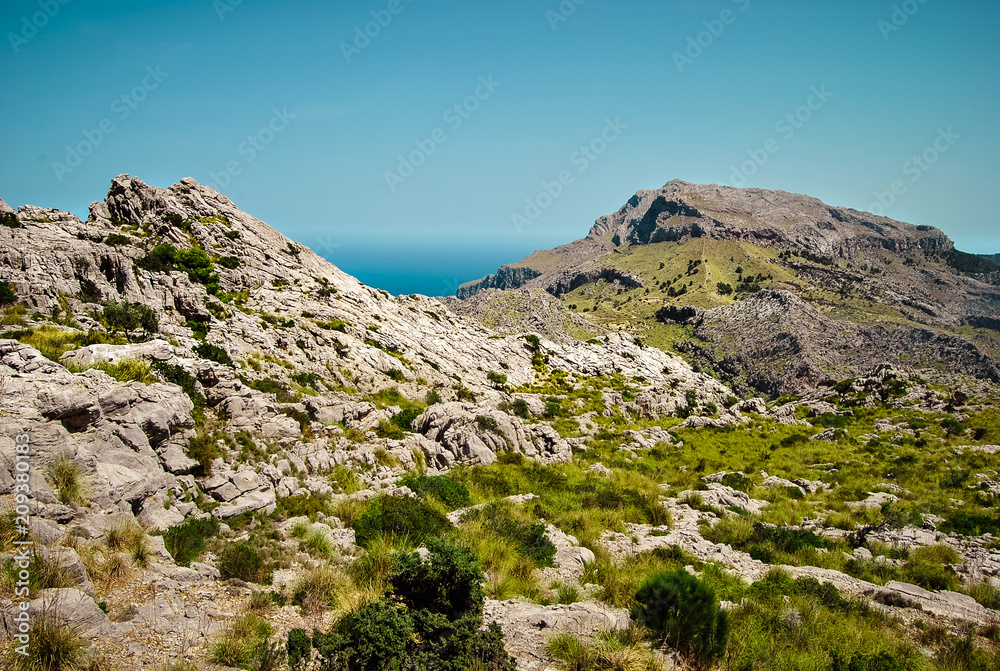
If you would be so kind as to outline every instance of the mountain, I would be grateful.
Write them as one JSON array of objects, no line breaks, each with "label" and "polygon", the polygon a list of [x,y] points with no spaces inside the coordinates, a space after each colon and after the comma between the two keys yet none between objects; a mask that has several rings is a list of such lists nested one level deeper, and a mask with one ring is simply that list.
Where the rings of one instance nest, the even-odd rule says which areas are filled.
[{"label": "mountain", "polygon": [[[618,212],[598,219],[585,238],[552,250],[541,250],[480,280],[462,285],[456,295],[467,300],[486,289],[542,289],[598,327],[627,332],[657,347],[684,352],[744,390],[776,395],[814,387],[819,381],[858,375],[877,361],[913,370],[945,370],[996,382],[1000,352],[1000,268],[992,258],[962,253],[939,228],[913,225],[846,208],[831,207],[814,198],[784,192],[692,184],[676,180],[657,190],[638,191]],[[823,318],[820,338],[802,337],[807,321]],[[749,342],[734,324],[754,324],[755,342]],[[775,320],[764,325],[757,320],[763,303]],[[804,344],[772,348],[779,342]]]},{"label": "mountain", "polygon": [[[697,566],[702,579],[730,599],[733,632],[766,636],[759,647],[731,646],[734,668],[771,668],[772,651],[817,646],[810,667],[823,668],[848,640],[888,644],[868,652],[916,658],[926,641],[901,622],[949,626],[959,633],[996,617],[1000,551],[995,546],[1000,433],[993,360],[972,342],[972,329],[887,319],[855,324],[814,303],[825,279],[860,275],[860,286],[883,303],[855,301],[852,314],[877,314],[898,297],[880,293],[899,272],[925,272],[951,283],[922,298],[946,323],[954,311],[930,302],[949,296],[988,306],[991,270],[955,253],[941,233],[879,222],[885,245],[852,238],[840,261],[811,250],[767,247],[749,219],[702,208],[638,227],[640,202],[603,222],[592,239],[533,256],[531,269],[505,273],[517,289],[485,289],[464,300],[391,295],[363,284],[191,178],[162,189],[121,174],[83,222],[69,212],[0,203],[0,646],[10,652],[29,617],[31,668],[53,668],[41,656],[58,649],[61,668],[140,669],[236,668],[295,668],[344,668],[389,668],[405,657],[415,669],[547,670],[573,650],[603,663],[662,670],[677,666],[661,648],[636,635],[627,609],[652,575]],[[790,603],[836,625],[843,636],[759,623],[788,621]],[[831,230],[805,222],[781,245],[833,243]],[[742,275],[737,301],[703,286],[707,273]],[[744,239],[726,239],[714,220],[742,222]],[[766,402],[752,391],[777,392],[796,387],[802,396]],[[853,599],[869,601],[892,616],[875,619]],[[647,345],[658,332],[684,355]],[[566,290],[526,285],[551,277]],[[913,263],[889,263],[889,247]]]}]

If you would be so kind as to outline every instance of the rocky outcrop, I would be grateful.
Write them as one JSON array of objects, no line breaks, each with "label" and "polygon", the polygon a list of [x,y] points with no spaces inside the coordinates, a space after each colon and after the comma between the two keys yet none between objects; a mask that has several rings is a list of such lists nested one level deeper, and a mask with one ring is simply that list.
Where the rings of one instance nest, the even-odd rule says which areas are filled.
[{"label": "rocky outcrop", "polygon": [[462,284],[455,294],[461,299],[468,298],[485,289],[498,289],[503,290],[519,288],[529,281],[539,276],[540,272],[529,267],[505,266],[500,267],[496,274],[487,276],[479,280]]},{"label": "rocky outcrop", "polygon": [[787,291],[761,291],[740,302],[702,312],[689,320],[698,339],[707,344],[699,346],[689,345],[691,352],[739,384],[742,389],[774,396],[811,389],[824,382],[860,377],[880,365],[891,364],[901,368],[935,368],[950,366],[953,372],[995,382],[1000,380],[1000,365],[970,342],[958,336],[903,325],[885,326],[881,325],[867,326],[831,319],[800,298]]},{"label": "rocky outcrop", "polygon": [[549,639],[558,633],[572,633],[585,638],[602,631],[621,630],[629,625],[628,611],[594,603],[576,603],[568,605],[542,606],[515,600],[499,601],[487,599],[484,608],[484,618],[486,622],[497,622],[503,631],[508,652],[517,660],[518,668],[527,671],[540,671],[549,667],[551,662],[543,652]]}]

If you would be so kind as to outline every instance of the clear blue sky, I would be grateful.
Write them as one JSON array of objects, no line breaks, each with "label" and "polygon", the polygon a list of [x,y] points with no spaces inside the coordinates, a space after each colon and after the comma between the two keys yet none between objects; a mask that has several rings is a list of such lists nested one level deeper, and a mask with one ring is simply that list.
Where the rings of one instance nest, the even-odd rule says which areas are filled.
[{"label": "clear blue sky", "polygon": [[[220,189],[242,208],[320,252],[362,280],[395,292],[441,294],[533,251],[583,237],[596,217],[615,211],[638,189],[658,187],[673,178],[806,192],[835,205],[867,209],[898,180],[904,188],[885,212],[896,219],[941,227],[969,252],[1000,253],[1000,229],[994,201],[1000,152],[1000,2],[981,0],[906,0],[893,24],[893,1],[843,0],[564,1],[549,1],[365,0],[358,2],[230,0],[91,1],[87,0],[6,0],[0,10],[0,147],[0,196],[13,205],[28,203],[68,209],[85,218],[88,202],[103,198],[113,175],[127,172],[164,187],[188,175],[209,184],[231,165],[239,171]],[[525,226],[511,222],[564,170],[568,184]],[[85,143],[103,123],[114,127],[75,168],[67,164],[67,147]],[[390,189],[385,172],[399,172],[399,156],[416,151],[421,165]],[[952,133],[933,163],[907,163],[933,146],[941,128]],[[367,27],[376,36],[345,55],[343,47],[377,17],[388,25]],[[825,102],[815,96],[794,127],[781,119],[809,102],[812,87],[833,93]],[[735,175],[750,151],[767,161]],[[584,145],[602,149],[601,132],[611,141],[600,154],[575,154]],[[691,40],[704,44],[679,63]]]}]

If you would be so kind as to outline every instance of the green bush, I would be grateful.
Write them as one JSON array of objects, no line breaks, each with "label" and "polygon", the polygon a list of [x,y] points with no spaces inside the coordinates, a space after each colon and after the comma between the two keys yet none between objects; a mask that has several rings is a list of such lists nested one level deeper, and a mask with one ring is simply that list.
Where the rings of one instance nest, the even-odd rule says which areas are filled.
[{"label": "green bush", "polygon": [[216,294],[219,288],[219,275],[214,270],[214,265],[207,253],[199,247],[192,248],[178,252],[176,258],[177,265],[180,270],[187,272],[190,280],[204,285],[209,294]]},{"label": "green bush", "polygon": [[720,608],[714,592],[698,579],[682,570],[672,572],[656,574],[648,579],[637,591],[631,615],[639,624],[647,627],[667,644],[676,649],[694,665],[705,669],[725,654],[730,627],[729,615]]},{"label": "green bush", "polygon": [[198,519],[188,519],[180,525],[170,527],[163,535],[165,547],[174,559],[175,563],[186,567],[199,558],[205,547],[205,539],[217,536],[220,526],[219,521],[212,517]]},{"label": "green bush", "polygon": [[224,256],[218,259],[219,265],[227,269],[231,270],[239,268],[241,265],[241,261],[236,257],[228,256]]},{"label": "green bush", "polygon": [[391,417],[390,421],[397,426],[407,432],[412,432],[412,423],[422,412],[422,410],[417,408],[410,408],[401,411]]},{"label": "green bush", "polygon": [[421,476],[406,476],[398,482],[398,486],[405,486],[424,498],[431,497],[443,503],[451,510],[472,506],[471,494],[465,485],[454,480],[447,476]]},{"label": "green bush", "polygon": [[137,267],[153,272],[168,272],[175,269],[177,260],[177,251],[175,247],[167,242],[156,246],[136,262]]},{"label": "green bush", "polygon": [[506,386],[508,379],[507,375],[494,371],[489,371],[486,376],[488,381],[497,389],[502,389]]},{"label": "green bush", "polygon": [[164,381],[178,385],[189,397],[194,405],[194,411],[193,415],[196,420],[203,416],[207,402],[204,396],[198,389],[196,379],[179,365],[169,364],[157,361],[151,365],[152,370],[158,373]]},{"label": "green bush", "polygon": [[217,567],[223,580],[234,578],[249,582],[261,584],[271,584],[273,569],[264,560],[253,545],[247,541],[240,541],[227,544],[220,554]]},{"label": "green bush", "polygon": [[422,544],[427,538],[439,536],[451,530],[453,526],[442,513],[419,500],[402,497],[379,496],[373,500],[353,524],[358,545],[364,547],[380,536],[404,537],[414,544]]},{"label": "green bush", "polygon": [[293,629],[288,633],[287,646],[287,657],[290,668],[294,670],[310,660],[312,645],[312,641],[304,629]]},{"label": "green bush", "polygon": [[427,538],[425,545],[431,553],[425,562],[416,552],[398,553],[394,558],[394,568],[389,580],[394,596],[411,610],[423,609],[442,615],[453,621],[467,615],[481,613],[485,597],[482,583],[485,577],[477,564],[474,555],[467,549],[438,538]]},{"label": "green bush", "polygon": [[159,331],[158,317],[153,309],[148,306],[136,303],[117,303],[111,300],[103,305],[102,318],[112,333],[119,331],[123,332],[128,339],[132,342],[132,332],[142,329],[147,336]]},{"label": "green bush", "polygon": [[[394,598],[377,601],[343,617],[329,633],[315,633],[312,643],[322,660],[319,668],[328,671],[366,670],[421,671],[516,671],[516,665],[505,649],[502,631],[494,624],[482,629],[483,575],[469,550],[432,538],[426,543],[431,555],[423,562],[416,553],[393,554],[390,581]],[[305,649],[301,634],[296,634],[296,649]]]},{"label": "green bush", "polygon": [[105,238],[103,242],[105,245],[112,246],[129,245],[133,243],[133,239],[128,236],[116,233],[111,233]]},{"label": "green bush", "polygon": [[318,374],[311,372],[301,372],[290,375],[290,379],[297,384],[303,387],[308,387],[318,391],[322,379]]},{"label": "green bush", "polygon": [[401,671],[407,647],[414,635],[414,624],[403,608],[384,599],[367,604],[358,610],[343,617],[328,634],[315,633],[313,644],[324,661],[320,668],[326,670]]},{"label": "green bush", "polygon": [[13,229],[24,228],[14,212],[0,212],[0,225]]},{"label": "green bush", "polygon": [[5,281],[0,281],[0,306],[5,305],[10,305],[16,303],[18,299],[14,286],[12,283]]},{"label": "green bush", "polygon": [[185,451],[186,455],[199,463],[197,474],[204,476],[212,475],[212,462],[223,455],[217,444],[220,440],[225,440],[224,434],[218,431],[210,432],[200,430],[189,441]]},{"label": "green bush", "polygon": [[223,348],[206,343],[202,343],[194,347],[193,351],[200,357],[230,367],[234,367],[233,362],[228,354]]},{"label": "green bush", "polygon": [[499,409],[512,415],[525,419],[530,419],[530,411],[527,402],[523,399],[516,399],[510,402],[503,402],[499,407]]},{"label": "green bush", "polygon": [[743,474],[734,472],[725,474],[720,483],[738,491],[749,493],[753,486],[753,482]]}]

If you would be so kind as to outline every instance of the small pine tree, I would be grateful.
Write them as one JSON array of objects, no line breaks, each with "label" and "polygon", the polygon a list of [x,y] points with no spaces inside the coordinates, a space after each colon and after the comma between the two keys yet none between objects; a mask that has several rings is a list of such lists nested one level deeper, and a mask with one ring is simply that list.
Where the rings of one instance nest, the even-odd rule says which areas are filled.
[{"label": "small pine tree", "polygon": [[117,303],[112,300],[104,304],[102,316],[109,330],[113,332],[122,331],[128,339],[132,342],[132,332],[140,329],[148,335],[159,331],[158,319],[154,310],[147,306],[135,303]]},{"label": "small pine tree", "polygon": [[0,281],[0,305],[10,305],[16,303],[18,299],[14,286],[10,282],[4,281]]},{"label": "small pine tree", "polygon": [[701,581],[683,570],[654,574],[637,591],[631,615],[639,624],[647,627],[662,638],[664,642],[677,650],[696,667],[706,668],[725,654],[730,627],[728,613],[720,609],[714,592]]}]

